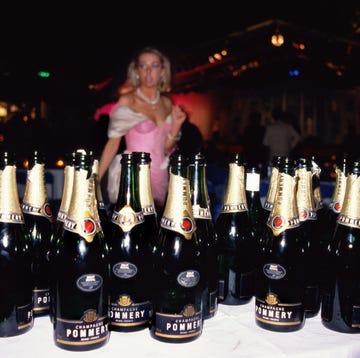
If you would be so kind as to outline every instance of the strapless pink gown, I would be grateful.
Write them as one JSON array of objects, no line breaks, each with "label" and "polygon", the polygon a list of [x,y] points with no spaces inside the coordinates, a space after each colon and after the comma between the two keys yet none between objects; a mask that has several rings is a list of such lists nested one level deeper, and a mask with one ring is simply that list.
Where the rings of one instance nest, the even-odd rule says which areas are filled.
[{"label": "strapless pink gown", "polygon": [[171,128],[171,115],[169,115],[164,123],[158,126],[151,120],[141,113],[135,112],[125,106],[116,106],[111,114],[108,132],[108,137],[116,137],[125,135],[126,141],[126,152],[142,151],[150,153],[152,161],[150,167],[152,192],[155,204],[157,208],[163,208],[168,188],[168,182],[169,178],[168,167],[169,158],[164,152],[166,138]]}]

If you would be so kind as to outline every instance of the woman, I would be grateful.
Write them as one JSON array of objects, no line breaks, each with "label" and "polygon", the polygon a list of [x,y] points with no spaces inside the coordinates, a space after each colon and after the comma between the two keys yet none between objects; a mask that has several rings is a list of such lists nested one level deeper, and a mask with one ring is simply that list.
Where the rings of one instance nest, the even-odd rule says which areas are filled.
[{"label": "woman", "polygon": [[130,152],[139,151],[149,152],[152,160],[150,168],[151,172],[151,184],[155,205],[158,210],[162,212],[168,187],[168,159],[181,135],[180,128],[186,117],[186,113],[178,105],[174,105],[168,97],[162,94],[170,85],[171,75],[170,62],[161,52],[154,48],[146,47],[140,51],[128,66],[128,83],[134,89],[121,96],[111,112],[108,130],[108,140],[101,155],[99,166],[99,175],[101,179],[109,168],[108,179],[108,192],[110,201],[115,203],[119,187],[120,166],[119,159],[115,157],[118,151],[122,136],[126,137],[126,151]]}]

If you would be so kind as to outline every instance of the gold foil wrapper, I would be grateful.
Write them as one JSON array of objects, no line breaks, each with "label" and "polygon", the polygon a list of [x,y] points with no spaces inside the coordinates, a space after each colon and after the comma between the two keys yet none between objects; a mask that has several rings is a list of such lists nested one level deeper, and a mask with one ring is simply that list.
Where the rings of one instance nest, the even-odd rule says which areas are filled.
[{"label": "gold foil wrapper", "polygon": [[312,186],[312,173],[305,168],[299,168],[298,171],[298,181],[296,194],[296,198],[298,210],[299,217],[300,221],[315,220],[317,219],[317,214],[315,209],[315,205]]},{"label": "gold foil wrapper", "polygon": [[240,212],[248,210],[247,205],[245,187],[245,170],[244,166],[240,166],[235,163],[229,163],[229,175],[228,182],[224,197],[221,213],[234,212]]},{"label": "gold foil wrapper", "polygon": [[64,223],[64,227],[65,229],[76,233],[82,237],[88,242],[92,242],[97,233],[102,230],[98,213],[95,195],[95,185],[93,176],[87,179],[88,171],[83,169],[75,171],[74,183],[74,187],[72,196],[67,217]]},{"label": "gold foil wrapper", "polygon": [[27,170],[27,177],[24,194],[21,206],[23,212],[28,214],[40,216],[44,217],[50,221],[53,221],[52,215],[48,199],[46,186],[45,175],[45,165],[41,163],[36,163],[32,168]]},{"label": "gold foil wrapper", "polygon": [[169,230],[175,231],[179,233],[189,240],[191,239],[196,229],[192,208],[190,192],[190,184],[189,179],[170,173],[169,186],[169,191],[163,215],[161,219],[160,226]]},{"label": "gold foil wrapper", "polygon": [[155,207],[151,188],[150,169],[149,165],[145,164],[141,164],[140,166],[139,164],[139,193],[141,205],[143,212],[144,215],[151,215],[155,213]]},{"label": "gold foil wrapper", "polygon": [[341,169],[338,168],[335,170],[336,174],[336,178],[335,185],[333,193],[331,200],[328,207],[336,213],[340,213],[342,209],[343,204],[345,195],[347,182],[347,178],[345,174]]},{"label": "gold foil wrapper", "polygon": [[20,204],[19,197],[17,189],[16,174],[16,166],[12,166],[8,165],[2,170],[0,170],[0,222],[13,223],[24,223],[24,219]]},{"label": "gold foil wrapper", "polygon": [[210,209],[208,207],[204,208],[203,208],[198,205],[194,205],[192,206],[193,214],[194,218],[203,219],[212,219],[212,217]]},{"label": "gold foil wrapper", "polygon": [[347,178],[346,191],[344,199],[343,206],[337,220],[338,223],[347,226],[359,229],[360,227],[360,177],[354,174],[349,174]]},{"label": "gold foil wrapper", "polygon": [[271,211],[274,203],[277,187],[278,175],[279,173],[278,168],[274,167],[272,169],[269,185],[269,188],[267,194],[264,204],[264,209]]},{"label": "gold foil wrapper", "polygon": [[70,205],[71,198],[73,187],[74,179],[74,175],[75,171],[74,166],[70,165],[66,165],[64,169],[64,180],[62,197],[60,206],[57,218],[60,221],[64,222],[68,212]]},{"label": "gold foil wrapper", "polygon": [[268,218],[267,225],[271,228],[274,235],[277,236],[286,230],[294,228],[300,226],[300,222],[297,209],[296,202],[296,194],[297,178],[285,173],[278,173],[278,182],[276,195],[273,208]]}]

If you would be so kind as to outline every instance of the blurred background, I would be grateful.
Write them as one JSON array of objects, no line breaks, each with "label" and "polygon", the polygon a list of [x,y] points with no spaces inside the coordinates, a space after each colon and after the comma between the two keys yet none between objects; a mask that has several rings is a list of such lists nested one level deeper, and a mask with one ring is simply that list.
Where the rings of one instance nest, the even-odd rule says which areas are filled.
[{"label": "blurred background", "polygon": [[42,149],[46,155],[48,168],[56,168],[56,162],[76,147],[83,146],[89,147],[99,156],[106,139],[108,105],[117,100],[119,92],[125,81],[126,67],[134,51],[146,45],[156,46],[166,54],[172,62],[173,82],[168,94],[188,111],[191,122],[197,125],[201,132],[208,152],[208,160],[215,165],[225,165],[231,153],[243,151],[244,133],[255,111],[260,114],[260,126],[266,126],[275,107],[280,107],[290,115],[290,121],[302,137],[296,153],[315,155],[323,168],[322,179],[331,179],[331,163],[345,150],[357,150],[357,141],[360,130],[360,6],[358,1],[344,1],[336,3],[325,1],[303,1],[299,3],[254,1],[250,3],[223,1],[213,4],[206,2],[195,5],[187,1],[143,4],[128,4],[103,1],[99,4],[86,3],[81,10],[64,3],[41,4],[29,3],[20,6],[6,4],[2,7],[0,73],[0,146],[16,151],[21,166],[22,161],[33,148]]}]

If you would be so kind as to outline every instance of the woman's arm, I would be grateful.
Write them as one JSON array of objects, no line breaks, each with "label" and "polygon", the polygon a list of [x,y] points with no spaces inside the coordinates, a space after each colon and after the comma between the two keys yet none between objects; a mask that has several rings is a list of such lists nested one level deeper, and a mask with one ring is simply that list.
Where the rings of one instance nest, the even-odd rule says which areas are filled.
[{"label": "woman's arm", "polygon": [[178,105],[173,105],[172,110],[172,119],[170,132],[169,132],[165,142],[165,154],[169,154],[170,153],[181,136],[181,127],[186,118],[187,115],[185,111]]},{"label": "woman's arm", "polygon": [[99,163],[99,179],[101,180],[108,168],[114,157],[117,153],[120,143],[122,137],[116,137],[114,138],[109,138],[102,152]]}]

